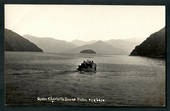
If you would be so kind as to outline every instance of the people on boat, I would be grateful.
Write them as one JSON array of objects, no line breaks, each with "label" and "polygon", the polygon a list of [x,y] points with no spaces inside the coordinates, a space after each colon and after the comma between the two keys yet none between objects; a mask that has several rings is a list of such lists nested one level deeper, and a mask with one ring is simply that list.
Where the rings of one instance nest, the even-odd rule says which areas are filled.
[{"label": "people on boat", "polygon": [[96,67],[97,65],[92,61],[88,60],[86,61],[82,61],[84,62],[79,65],[77,70],[82,71],[96,71]]}]

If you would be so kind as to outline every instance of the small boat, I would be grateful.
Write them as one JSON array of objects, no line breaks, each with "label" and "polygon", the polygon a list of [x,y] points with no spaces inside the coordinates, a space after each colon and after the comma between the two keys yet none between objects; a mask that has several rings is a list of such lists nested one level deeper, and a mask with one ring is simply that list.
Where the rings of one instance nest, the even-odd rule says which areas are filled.
[{"label": "small boat", "polygon": [[88,61],[85,61],[79,65],[78,66],[77,71],[83,72],[81,71],[88,72],[96,72],[96,67],[97,67],[96,63],[95,63],[92,61],[86,60]]}]

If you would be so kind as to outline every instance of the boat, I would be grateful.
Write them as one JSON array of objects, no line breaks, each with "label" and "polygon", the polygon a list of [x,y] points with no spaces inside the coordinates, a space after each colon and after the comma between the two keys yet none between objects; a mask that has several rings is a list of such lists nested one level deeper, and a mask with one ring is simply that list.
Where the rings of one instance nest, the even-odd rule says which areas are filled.
[{"label": "boat", "polygon": [[86,60],[88,61],[85,61],[79,65],[78,66],[77,71],[83,72],[81,71],[86,72],[96,72],[97,65],[95,65],[97,64],[92,61]]}]

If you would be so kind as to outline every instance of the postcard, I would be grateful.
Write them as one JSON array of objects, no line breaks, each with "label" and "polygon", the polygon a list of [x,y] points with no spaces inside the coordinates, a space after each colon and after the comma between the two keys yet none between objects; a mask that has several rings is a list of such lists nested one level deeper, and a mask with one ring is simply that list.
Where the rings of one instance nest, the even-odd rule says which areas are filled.
[{"label": "postcard", "polygon": [[166,51],[165,6],[157,5],[148,6],[142,5],[85,5],[53,5],[9,4],[5,4],[5,27],[4,31],[5,57],[5,101],[6,105],[16,105],[63,106],[111,106],[115,107],[119,106],[160,107],[165,107],[166,103]]}]

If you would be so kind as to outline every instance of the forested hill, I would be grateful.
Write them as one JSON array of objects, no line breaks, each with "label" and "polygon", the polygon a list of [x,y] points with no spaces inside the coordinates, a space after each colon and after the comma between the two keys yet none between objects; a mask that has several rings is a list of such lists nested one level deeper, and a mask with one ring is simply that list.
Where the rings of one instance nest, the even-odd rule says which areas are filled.
[{"label": "forested hill", "polygon": [[165,43],[166,45],[165,40],[165,28],[164,28],[159,31],[152,34],[144,41],[139,45],[135,47],[135,48],[131,53],[130,55],[137,56],[142,56],[153,57],[164,58],[165,56]]},{"label": "forested hill", "polygon": [[24,38],[20,35],[8,29],[5,29],[5,50],[8,51],[29,51],[38,52],[42,52],[42,49],[41,49],[36,45],[28,40]]}]

